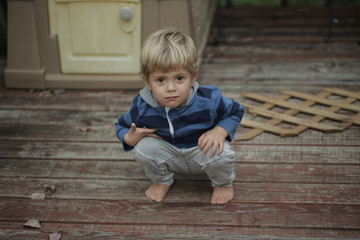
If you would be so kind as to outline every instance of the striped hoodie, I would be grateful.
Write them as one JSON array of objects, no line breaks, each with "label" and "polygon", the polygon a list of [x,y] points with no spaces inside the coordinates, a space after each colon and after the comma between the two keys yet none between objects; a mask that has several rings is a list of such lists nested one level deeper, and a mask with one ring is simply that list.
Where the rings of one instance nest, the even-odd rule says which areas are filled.
[{"label": "striped hoodie", "polygon": [[200,87],[196,81],[183,107],[170,109],[159,105],[147,87],[143,88],[137,96],[132,101],[131,109],[123,115],[120,116],[115,124],[116,134],[126,152],[133,148],[125,143],[123,140],[124,135],[130,130],[131,123],[135,123],[137,127],[155,129],[159,130],[155,133],[164,140],[179,148],[189,148],[197,145],[198,139],[201,135],[217,126],[224,128],[228,133],[227,141],[232,141],[236,130],[242,118],[244,110],[242,106],[233,100],[228,99],[222,96],[219,89],[215,86]]}]

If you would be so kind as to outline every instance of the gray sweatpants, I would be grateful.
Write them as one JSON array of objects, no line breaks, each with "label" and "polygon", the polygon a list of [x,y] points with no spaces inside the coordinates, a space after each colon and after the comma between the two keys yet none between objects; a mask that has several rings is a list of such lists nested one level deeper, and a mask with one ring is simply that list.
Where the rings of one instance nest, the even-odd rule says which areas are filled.
[{"label": "gray sweatpants", "polygon": [[185,174],[207,174],[211,181],[213,187],[220,186],[231,186],[235,178],[234,168],[235,158],[235,154],[230,145],[226,141],[224,144],[224,152],[219,156],[217,152],[213,157],[210,157],[211,149],[204,156],[198,146],[193,147],[186,149],[180,149],[162,140],[151,137],[144,137],[134,148],[134,157],[143,169],[148,177],[155,183],[160,183],[168,185],[172,184],[174,180],[174,173]]}]

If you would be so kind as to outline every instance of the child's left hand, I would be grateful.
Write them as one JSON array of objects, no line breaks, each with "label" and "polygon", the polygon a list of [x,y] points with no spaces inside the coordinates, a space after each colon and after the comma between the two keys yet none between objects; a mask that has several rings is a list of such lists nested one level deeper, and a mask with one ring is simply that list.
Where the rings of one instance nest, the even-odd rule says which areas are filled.
[{"label": "child's left hand", "polygon": [[221,127],[215,127],[215,128],[207,132],[206,131],[203,135],[202,134],[198,140],[198,145],[203,153],[204,155],[208,152],[212,145],[212,150],[210,154],[212,158],[215,154],[218,148],[219,148],[218,156],[219,155],[221,155],[223,151],[224,147],[224,143],[225,139],[228,135],[227,131]]}]

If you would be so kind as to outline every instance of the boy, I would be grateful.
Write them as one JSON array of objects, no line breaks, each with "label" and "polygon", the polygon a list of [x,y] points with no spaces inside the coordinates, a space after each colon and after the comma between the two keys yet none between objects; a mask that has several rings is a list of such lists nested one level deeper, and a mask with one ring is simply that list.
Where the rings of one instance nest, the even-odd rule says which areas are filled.
[{"label": "boy", "polygon": [[145,193],[148,198],[157,202],[162,201],[173,183],[174,173],[193,174],[207,174],[211,181],[213,188],[211,204],[225,204],[232,200],[234,196],[232,183],[235,178],[234,167],[235,155],[230,146],[225,140],[231,141],[240,122],[243,114],[243,108],[237,103],[222,96],[216,86],[200,87],[196,80],[198,72],[196,65],[197,55],[195,46],[191,38],[173,29],[167,28],[154,33],[145,41],[141,51],[141,69],[142,77],[146,85],[134,99],[130,110],[123,115],[119,117],[115,127],[117,135],[125,151],[134,150],[134,157],[153,183]]}]

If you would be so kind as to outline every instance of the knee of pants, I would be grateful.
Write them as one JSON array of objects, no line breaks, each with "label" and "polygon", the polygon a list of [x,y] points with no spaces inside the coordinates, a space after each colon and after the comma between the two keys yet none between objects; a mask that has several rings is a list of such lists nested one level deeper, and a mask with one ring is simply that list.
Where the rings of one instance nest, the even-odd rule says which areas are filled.
[{"label": "knee of pants", "polygon": [[152,137],[145,137],[137,143],[134,148],[134,152],[149,159],[155,159],[160,163],[162,163],[172,158],[177,155],[177,154],[172,145],[160,139],[159,139]]},{"label": "knee of pants", "polygon": [[165,165],[157,165],[152,162],[147,161],[142,158],[138,158],[137,161],[142,169],[143,169],[146,175],[150,178],[152,182],[156,183],[160,183],[168,185],[172,185],[174,181],[174,173],[169,171]]},{"label": "knee of pants", "polygon": [[139,164],[145,169],[152,169],[159,174],[168,174],[169,172],[168,167],[166,163],[175,156],[171,154],[171,150],[168,146],[166,142],[152,137],[145,137],[137,143],[134,149],[134,157]]},{"label": "knee of pants", "polygon": [[236,155],[232,154],[225,157],[221,158],[220,158],[216,161],[211,162],[202,167],[203,171],[205,172],[209,175],[222,175],[226,176],[227,175],[232,175],[230,174],[234,173],[235,165],[235,156]]},{"label": "knee of pants", "polygon": [[147,137],[143,137],[134,147],[134,151],[141,155],[151,156],[154,155],[155,152],[158,152],[158,150],[155,146],[157,138]]},{"label": "knee of pants", "polygon": [[218,150],[216,153],[212,158],[210,155],[212,148],[204,155],[201,152],[196,159],[193,159],[203,168],[204,168],[210,165],[214,165],[212,166],[218,165],[219,167],[224,164],[227,165],[236,163],[235,162],[235,154],[230,145],[226,142],[225,141],[223,153],[220,155],[218,155]]},{"label": "knee of pants", "polygon": [[162,183],[167,185],[171,185],[173,183],[173,179],[174,173],[170,172],[166,163],[159,161],[155,158],[148,158],[145,156],[140,154],[135,151],[134,153],[134,157],[147,176],[153,181],[151,182]]}]

